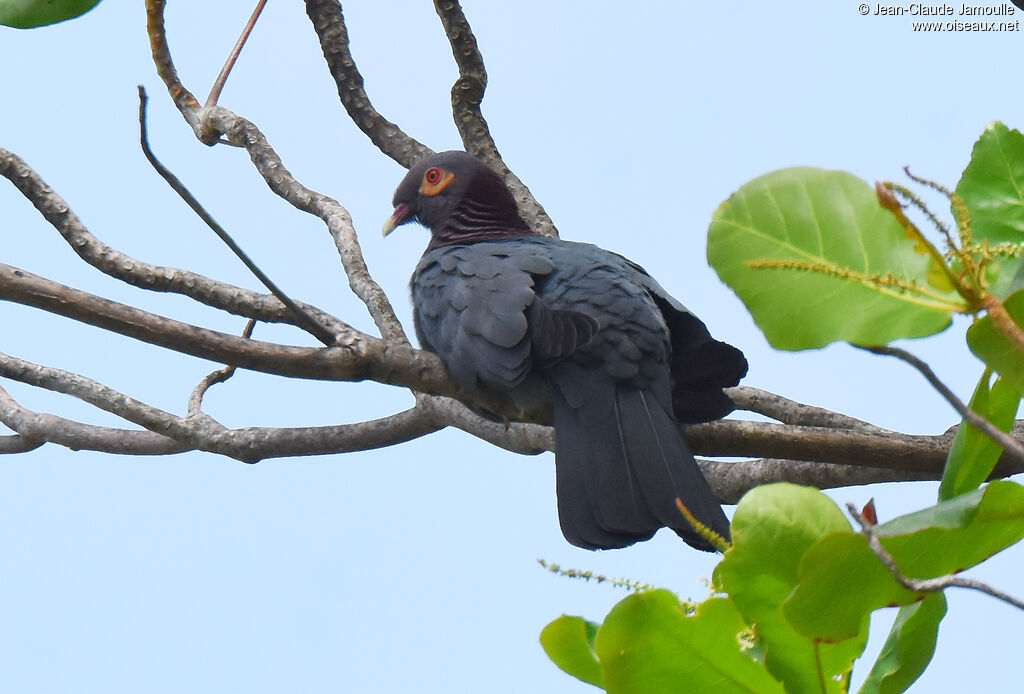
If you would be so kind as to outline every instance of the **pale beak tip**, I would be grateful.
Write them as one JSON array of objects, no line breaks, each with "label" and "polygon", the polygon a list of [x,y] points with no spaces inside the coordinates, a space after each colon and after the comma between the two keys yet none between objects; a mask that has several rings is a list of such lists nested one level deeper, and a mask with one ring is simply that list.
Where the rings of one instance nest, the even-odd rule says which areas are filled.
[{"label": "pale beak tip", "polygon": [[385,238],[396,228],[410,220],[409,209],[406,204],[399,204],[385,222],[382,228],[382,234]]}]

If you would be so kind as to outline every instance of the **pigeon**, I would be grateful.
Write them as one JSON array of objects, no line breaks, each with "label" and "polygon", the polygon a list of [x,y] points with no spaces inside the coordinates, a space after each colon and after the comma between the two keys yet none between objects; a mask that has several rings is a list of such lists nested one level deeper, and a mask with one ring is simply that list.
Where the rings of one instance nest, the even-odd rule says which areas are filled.
[{"label": "pigeon", "polygon": [[469,392],[506,394],[522,411],[550,411],[555,431],[556,493],[559,523],[566,541],[585,549],[618,549],[650,538],[662,527],[672,528],[687,544],[707,552],[717,549],[679,512],[677,498],[701,524],[729,540],[728,520],[687,445],[680,425],[709,421],[726,416],[735,407],[722,388],[737,385],[748,365],[740,349],[712,338],[704,324],[662,288],[643,268],[622,256],[590,244],[567,241],[534,233],[520,215],[513,195],[498,174],[467,152],[451,151],[427,155],[410,169],[395,191],[393,212],[384,225],[385,237],[398,226],[415,221],[429,229],[432,237],[410,280],[416,334],[422,347],[440,356],[454,380]]}]

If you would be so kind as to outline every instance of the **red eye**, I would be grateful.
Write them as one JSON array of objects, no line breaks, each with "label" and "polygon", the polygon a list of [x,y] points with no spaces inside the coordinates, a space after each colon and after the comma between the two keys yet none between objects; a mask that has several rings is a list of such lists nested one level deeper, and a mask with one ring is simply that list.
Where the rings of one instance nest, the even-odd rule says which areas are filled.
[{"label": "red eye", "polygon": [[424,176],[425,182],[431,185],[436,185],[442,180],[442,171],[437,167],[431,167],[426,172]]}]

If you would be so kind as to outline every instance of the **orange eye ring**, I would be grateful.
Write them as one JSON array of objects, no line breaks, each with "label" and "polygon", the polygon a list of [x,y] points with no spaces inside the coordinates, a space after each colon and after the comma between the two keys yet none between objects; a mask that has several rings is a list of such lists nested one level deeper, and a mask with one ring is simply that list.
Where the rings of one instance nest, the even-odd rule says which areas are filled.
[{"label": "orange eye ring", "polygon": [[435,166],[428,169],[424,172],[419,191],[420,195],[431,196],[439,194],[454,180],[455,174],[451,172]]}]

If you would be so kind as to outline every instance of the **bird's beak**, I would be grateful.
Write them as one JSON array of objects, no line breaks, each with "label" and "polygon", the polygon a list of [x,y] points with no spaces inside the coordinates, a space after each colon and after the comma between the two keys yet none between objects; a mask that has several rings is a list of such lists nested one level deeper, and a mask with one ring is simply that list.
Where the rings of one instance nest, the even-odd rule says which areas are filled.
[{"label": "bird's beak", "polygon": [[396,207],[391,215],[385,222],[382,229],[382,233],[385,237],[391,233],[395,228],[409,221],[412,217],[408,204],[402,203]]}]

